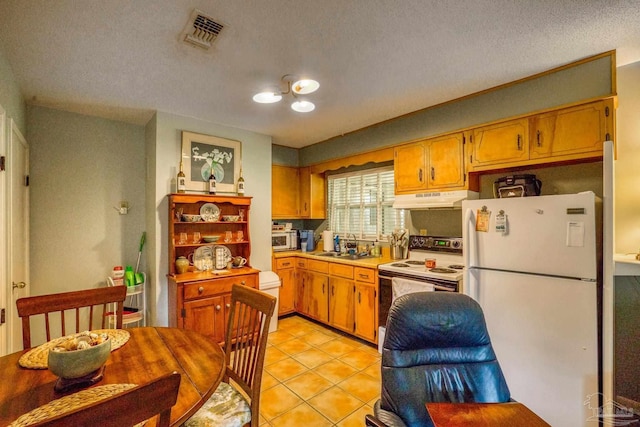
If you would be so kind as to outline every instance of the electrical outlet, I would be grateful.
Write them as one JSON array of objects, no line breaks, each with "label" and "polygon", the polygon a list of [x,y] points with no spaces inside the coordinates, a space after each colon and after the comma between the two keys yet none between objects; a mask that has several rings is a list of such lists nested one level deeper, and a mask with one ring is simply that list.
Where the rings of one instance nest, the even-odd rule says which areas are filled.
[{"label": "electrical outlet", "polygon": [[420,229],[419,232],[420,235],[423,236],[427,236],[427,229]]},{"label": "electrical outlet", "polygon": [[119,211],[120,215],[124,215],[128,214],[129,206],[127,201],[121,201]]}]

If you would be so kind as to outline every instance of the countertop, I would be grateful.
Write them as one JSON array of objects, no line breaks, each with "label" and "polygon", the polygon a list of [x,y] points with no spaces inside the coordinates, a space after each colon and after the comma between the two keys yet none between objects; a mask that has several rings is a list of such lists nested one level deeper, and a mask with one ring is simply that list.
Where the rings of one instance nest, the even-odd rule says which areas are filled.
[{"label": "countertop", "polygon": [[295,256],[310,259],[326,261],[336,263],[372,268],[377,268],[378,265],[394,261],[388,256],[388,250],[383,252],[383,256],[379,257],[375,257],[358,259],[352,259],[348,257],[342,257],[320,256],[319,254],[325,253],[323,251],[303,252],[300,250],[293,251],[277,251],[272,253],[275,259]]},{"label": "countertop", "polygon": [[636,260],[636,254],[614,254],[614,265],[615,263],[614,274],[616,276],[640,276],[640,260]]},{"label": "countertop", "polygon": [[186,273],[172,275],[170,274],[166,276],[171,278],[177,283],[181,283],[193,281],[216,279],[241,275],[259,273],[259,270],[249,267],[240,267],[240,268],[206,271],[190,271]]}]

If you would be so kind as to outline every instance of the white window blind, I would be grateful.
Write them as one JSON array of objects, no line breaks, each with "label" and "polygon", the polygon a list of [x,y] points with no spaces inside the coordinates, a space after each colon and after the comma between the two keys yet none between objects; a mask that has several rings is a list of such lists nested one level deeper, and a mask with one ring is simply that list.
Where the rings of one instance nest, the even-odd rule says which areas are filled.
[{"label": "white window blind", "polygon": [[340,234],[352,233],[359,239],[383,239],[392,233],[395,228],[404,228],[405,214],[403,209],[393,209],[394,193],[394,179],[393,166],[389,167],[332,175],[328,177],[328,211],[329,229]]}]

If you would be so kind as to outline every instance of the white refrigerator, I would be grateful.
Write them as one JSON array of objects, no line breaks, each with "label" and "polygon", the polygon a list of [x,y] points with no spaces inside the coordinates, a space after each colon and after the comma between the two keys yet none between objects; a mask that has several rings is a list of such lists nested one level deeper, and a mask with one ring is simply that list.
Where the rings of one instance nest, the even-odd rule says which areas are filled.
[{"label": "white refrigerator", "polygon": [[462,205],[465,270],[463,291],[477,300],[483,309],[491,341],[514,400],[523,403],[553,426],[594,426],[594,402],[598,402],[599,382],[598,290],[600,273],[601,209],[599,201],[591,191],[578,194],[465,201]]}]

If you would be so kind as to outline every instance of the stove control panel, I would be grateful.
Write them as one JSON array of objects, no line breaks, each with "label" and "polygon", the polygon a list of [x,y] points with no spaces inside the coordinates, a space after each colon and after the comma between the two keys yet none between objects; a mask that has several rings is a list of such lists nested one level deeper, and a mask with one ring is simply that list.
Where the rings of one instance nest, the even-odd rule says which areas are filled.
[{"label": "stove control panel", "polygon": [[415,235],[411,235],[409,241],[409,250],[419,250],[438,251],[456,253],[462,253],[463,246],[461,237],[424,236]]}]

